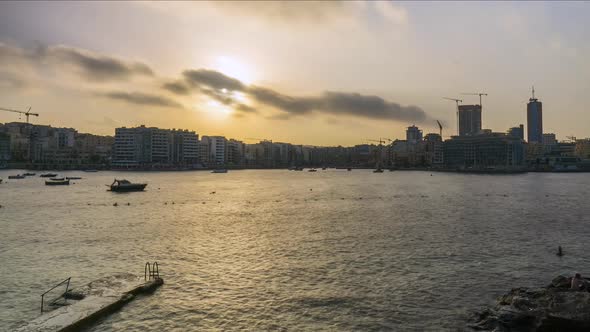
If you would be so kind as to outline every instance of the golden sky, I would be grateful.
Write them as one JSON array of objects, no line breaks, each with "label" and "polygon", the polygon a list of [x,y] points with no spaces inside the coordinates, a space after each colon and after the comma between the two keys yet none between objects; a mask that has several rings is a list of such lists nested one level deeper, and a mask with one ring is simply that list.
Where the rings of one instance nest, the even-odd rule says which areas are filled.
[{"label": "golden sky", "polygon": [[[329,145],[353,145],[379,138],[404,138],[404,128],[415,123],[426,132],[437,132],[436,119],[445,123],[445,136],[456,133],[455,104],[441,97],[460,97],[467,103],[476,103],[478,98],[460,93],[485,91],[482,127],[502,131],[526,121],[526,103],[534,83],[537,97],[544,103],[544,132],[555,132],[561,140],[570,135],[588,137],[590,118],[586,93],[590,87],[589,73],[590,8],[587,3],[423,2],[303,2],[29,2],[0,2],[0,107],[31,109],[41,114],[33,123],[72,127],[84,132],[114,135],[114,127],[139,125],[191,129],[202,135],[222,135],[236,139],[263,138],[300,144]],[[16,114],[0,112],[0,122],[18,121]]]}]

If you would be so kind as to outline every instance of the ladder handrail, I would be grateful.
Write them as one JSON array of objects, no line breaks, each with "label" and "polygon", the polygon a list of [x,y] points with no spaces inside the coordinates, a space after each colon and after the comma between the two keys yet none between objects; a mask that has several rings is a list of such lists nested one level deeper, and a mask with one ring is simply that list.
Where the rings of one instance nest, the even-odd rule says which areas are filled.
[{"label": "ladder handrail", "polygon": [[52,303],[68,292],[70,283],[71,277],[68,277],[68,278],[60,282],[42,294],[41,295],[41,312],[43,312],[44,300],[44,296],[48,293],[54,289],[67,282],[66,289],[66,291],[61,295],[52,301]]},{"label": "ladder handrail", "polygon": [[148,280],[148,276],[150,276],[150,280],[151,278],[152,273],[151,269],[149,261],[148,263],[147,261],[144,270],[144,280],[146,281]]},{"label": "ladder handrail", "polygon": [[152,265],[152,272],[154,279],[159,278],[159,266],[157,262],[155,261]]}]

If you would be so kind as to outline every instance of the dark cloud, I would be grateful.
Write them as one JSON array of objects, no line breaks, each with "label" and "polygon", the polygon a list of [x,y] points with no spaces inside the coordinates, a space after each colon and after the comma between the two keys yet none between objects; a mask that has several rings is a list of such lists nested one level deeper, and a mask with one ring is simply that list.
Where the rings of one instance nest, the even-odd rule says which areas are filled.
[{"label": "dark cloud", "polygon": [[258,113],[258,111],[254,108],[250,106],[243,104],[238,104],[235,106],[235,110],[244,113]]},{"label": "dark cloud", "polygon": [[180,81],[176,81],[174,82],[170,82],[166,83],[162,86],[164,89],[179,95],[187,95],[190,93],[190,89],[182,82]]},{"label": "dark cloud", "polygon": [[7,45],[0,43],[0,65],[12,68],[16,66],[41,71],[47,67],[62,68],[72,68],[85,79],[91,81],[100,81],[125,80],[135,76],[154,76],[152,69],[144,63],[138,62],[126,61],[113,57],[97,54],[89,51],[71,47],[63,46],[43,46],[43,45],[28,49]]},{"label": "dark cloud", "polygon": [[419,106],[403,106],[397,103],[388,101],[381,97],[373,95],[364,95],[359,93],[349,92],[328,91],[318,96],[294,96],[283,94],[272,89],[259,86],[247,85],[240,81],[217,71],[205,69],[187,70],[183,72],[184,83],[176,82],[164,87],[168,90],[181,94],[186,94],[187,90],[183,89],[188,86],[226,105],[231,106],[240,111],[247,112],[251,107],[237,102],[234,97],[234,92],[242,92],[258,103],[275,108],[288,114],[270,118],[284,119],[294,115],[301,115],[314,112],[338,115],[347,115],[382,120],[423,122],[429,119],[427,115]]},{"label": "dark cloud", "polygon": [[125,92],[118,92],[114,91],[114,92],[103,93],[99,93],[100,96],[111,99],[116,100],[124,101],[128,103],[140,105],[145,105],[163,107],[168,107],[183,108],[183,106],[175,101],[171,99],[164,97],[156,95],[137,92],[133,92],[129,93]]},{"label": "dark cloud", "polygon": [[216,90],[221,90],[225,89],[231,91],[240,91],[244,90],[245,86],[242,82],[217,71],[205,69],[201,69],[197,70],[187,70],[182,73],[186,82],[195,87],[207,87]]},{"label": "dark cloud", "polygon": [[47,59],[56,61],[65,64],[73,65],[79,69],[84,77],[90,80],[97,81],[117,80],[126,79],[136,75],[143,76],[153,76],[154,74],[151,68],[144,64],[139,62],[127,62],[111,57],[95,54],[87,51],[65,46],[56,46],[54,47],[42,47],[38,49],[37,54],[41,60]]}]

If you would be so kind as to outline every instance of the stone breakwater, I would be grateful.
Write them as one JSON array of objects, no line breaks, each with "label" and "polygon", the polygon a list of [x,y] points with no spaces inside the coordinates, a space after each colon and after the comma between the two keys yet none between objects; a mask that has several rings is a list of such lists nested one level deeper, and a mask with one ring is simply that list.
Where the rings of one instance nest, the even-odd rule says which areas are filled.
[{"label": "stone breakwater", "polygon": [[590,293],[586,291],[579,291],[570,289],[571,278],[563,276],[557,276],[547,287],[535,288],[516,288],[499,298],[495,306],[476,313],[468,326],[474,330],[485,331],[521,331],[525,332],[532,331],[540,332],[551,331],[590,331]]}]

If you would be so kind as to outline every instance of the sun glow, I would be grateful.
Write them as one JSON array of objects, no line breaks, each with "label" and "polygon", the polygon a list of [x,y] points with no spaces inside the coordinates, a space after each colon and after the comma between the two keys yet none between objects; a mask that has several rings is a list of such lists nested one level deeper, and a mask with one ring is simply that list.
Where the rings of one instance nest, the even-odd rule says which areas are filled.
[{"label": "sun glow", "polygon": [[214,69],[219,71],[226,75],[237,79],[247,84],[251,84],[255,80],[255,76],[253,70],[248,66],[235,58],[226,56],[219,56],[215,58]]}]

